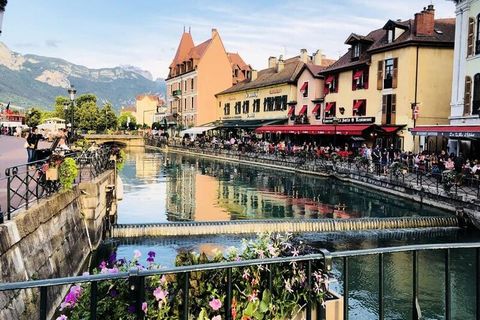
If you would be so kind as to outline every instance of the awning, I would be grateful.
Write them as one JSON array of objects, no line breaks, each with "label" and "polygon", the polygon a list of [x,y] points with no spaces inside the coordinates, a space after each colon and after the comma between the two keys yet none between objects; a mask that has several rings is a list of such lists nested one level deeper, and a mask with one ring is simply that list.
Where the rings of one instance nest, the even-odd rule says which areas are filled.
[{"label": "awning", "polygon": [[362,136],[365,130],[366,130],[376,126],[374,125],[311,125],[274,125],[270,126],[264,126],[256,129],[256,133],[275,133],[298,134],[323,135],[343,135],[358,136]]},{"label": "awning", "polygon": [[303,105],[302,108],[298,114],[299,116],[304,114],[307,112],[307,108],[308,106],[307,105]]},{"label": "awning", "polygon": [[383,125],[382,124],[381,129],[387,133],[394,133],[405,127],[405,125]]},{"label": "awning", "polygon": [[313,110],[312,109],[312,114],[314,114],[318,113],[319,109],[320,111],[321,105],[322,104],[316,104]]},{"label": "awning", "polygon": [[354,105],[353,107],[353,111],[358,111],[362,104],[363,104],[363,100],[357,100]]},{"label": "awning", "polygon": [[424,136],[442,136],[450,138],[480,138],[480,125],[474,126],[462,126],[444,125],[442,126],[420,126],[410,129],[413,135]]},{"label": "awning", "polygon": [[332,108],[334,104],[334,103],[329,102],[329,103],[326,104],[325,111],[326,113],[330,112],[330,111]]},{"label": "awning", "polygon": [[330,89],[326,86],[324,89],[324,95],[326,95],[330,93]]},{"label": "awning", "polygon": [[293,115],[294,115],[295,109],[295,105],[291,105],[293,106],[290,106],[290,108],[287,114],[288,117],[289,115],[289,117]]},{"label": "awning", "polygon": [[308,90],[308,82],[304,82],[304,83],[301,88],[300,90],[301,92],[306,90],[307,88]]},{"label": "awning", "polygon": [[229,129],[230,128],[253,129],[263,126],[267,125],[276,124],[281,124],[286,123],[287,119],[283,118],[271,119],[257,119],[251,120],[241,119],[223,120],[219,122],[215,122],[217,129],[225,128]]},{"label": "awning", "polygon": [[180,136],[183,137],[185,134],[194,135],[202,134],[210,130],[217,128],[217,126],[207,126],[201,127],[194,127],[184,130],[180,132]]},{"label": "awning", "polygon": [[329,75],[325,81],[326,84],[329,84],[333,82],[335,78],[333,75],[330,75],[330,77]]},{"label": "awning", "polygon": [[360,79],[362,77],[363,73],[362,69],[361,71],[358,71],[354,74],[353,79],[356,80]]}]

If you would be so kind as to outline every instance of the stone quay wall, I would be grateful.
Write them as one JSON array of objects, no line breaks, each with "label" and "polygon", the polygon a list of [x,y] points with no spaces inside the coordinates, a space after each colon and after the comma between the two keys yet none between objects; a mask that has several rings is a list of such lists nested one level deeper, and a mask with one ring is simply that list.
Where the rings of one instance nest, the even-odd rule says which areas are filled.
[{"label": "stone quay wall", "polygon": [[[72,276],[76,275],[81,272],[89,253],[99,245],[102,237],[103,223],[106,211],[106,187],[116,182],[113,170],[104,173],[91,182],[82,183],[71,191],[61,192],[43,200],[24,211],[19,213],[11,220],[0,225],[0,281],[4,283]],[[38,289],[21,290],[0,292],[0,319],[23,319],[34,320],[39,318],[39,305],[40,295]],[[49,317],[53,315],[67,291],[68,287],[49,287],[47,296]]]}]

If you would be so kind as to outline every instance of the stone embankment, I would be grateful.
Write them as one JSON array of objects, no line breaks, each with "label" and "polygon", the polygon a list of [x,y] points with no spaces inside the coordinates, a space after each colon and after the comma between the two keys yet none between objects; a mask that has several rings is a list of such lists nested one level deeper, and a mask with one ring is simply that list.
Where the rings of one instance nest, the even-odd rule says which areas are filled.
[{"label": "stone embankment", "polygon": [[[82,183],[71,191],[61,192],[39,202],[28,209],[15,215],[14,219],[0,225],[0,282],[12,282],[72,276],[76,275],[81,272],[90,251],[100,244],[107,210],[107,194],[109,187],[115,183],[114,171],[110,170],[104,173],[91,182]],[[39,312],[39,290],[20,290],[0,292],[0,319],[37,319]],[[48,289],[48,295],[49,315],[53,315],[53,311],[60,303],[67,290],[65,287],[54,287]]]}]

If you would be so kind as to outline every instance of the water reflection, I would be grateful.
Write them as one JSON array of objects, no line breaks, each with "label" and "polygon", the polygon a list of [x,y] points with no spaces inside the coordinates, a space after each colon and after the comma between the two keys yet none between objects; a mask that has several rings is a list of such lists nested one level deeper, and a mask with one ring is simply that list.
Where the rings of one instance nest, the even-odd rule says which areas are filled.
[{"label": "water reflection", "polygon": [[409,200],[402,199],[327,178],[315,177],[282,172],[173,154],[164,154],[139,151],[128,153],[126,164],[121,174],[125,188],[124,199],[119,206],[119,223],[143,223],[187,220],[198,221],[254,219],[325,218],[391,217],[424,215],[428,216],[449,214],[441,210],[422,206]]}]

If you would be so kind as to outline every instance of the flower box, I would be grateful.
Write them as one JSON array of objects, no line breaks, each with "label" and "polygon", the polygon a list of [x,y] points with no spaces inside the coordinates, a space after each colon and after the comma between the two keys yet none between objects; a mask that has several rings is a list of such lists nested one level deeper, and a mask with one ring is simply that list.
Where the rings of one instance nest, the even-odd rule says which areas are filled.
[{"label": "flower box", "polygon": [[51,181],[55,181],[59,179],[58,167],[50,167],[45,171],[46,180]]},{"label": "flower box", "polygon": [[[325,318],[323,319],[330,320],[344,320],[344,301],[343,297],[336,293],[337,292],[329,291],[327,293],[327,298],[325,302]],[[293,317],[292,320],[306,320],[306,312],[305,310]],[[312,308],[312,320],[319,320],[316,316],[316,308]]]}]

